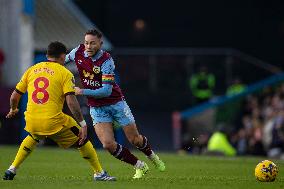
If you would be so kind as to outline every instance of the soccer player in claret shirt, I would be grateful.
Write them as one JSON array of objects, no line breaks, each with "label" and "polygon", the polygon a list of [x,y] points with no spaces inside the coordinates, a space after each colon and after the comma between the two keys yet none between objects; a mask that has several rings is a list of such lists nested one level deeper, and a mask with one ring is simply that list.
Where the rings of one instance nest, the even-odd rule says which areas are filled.
[{"label": "soccer player in claret shirt", "polygon": [[[10,110],[6,117],[11,119],[18,111],[17,107],[22,94],[28,91],[28,98],[27,109],[25,113],[26,126],[25,129],[29,134],[22,142],[14,161],[7,171],[5,173],[3,179],[6,180],[12,180],[16,174],[16,171],[22,163],[34,149],[39,140],[47,138],[47,137],[55,141],[60,147],[67,148],[73,145],[77,146],[83,158],[89,162],[94,172],[94,180],[104,181],[115,180],[115,177],[111,177],[102,169],[95,150],[90,141],[87,140],[87,125],[81,113],[80,107],[75,95],[75,87],[73,74],[63,66],[67,52],[66,48],[61,42],[51,42],[48,47],[47,54],[48,62],[41,62],[29,68],[24,74],[10,98]],[[63,113],[62,111],[65,98],[68,106],[76,120],[80,123],[81,128],[73,118]]]},{"label": "soccer player in claret shirt", "polygon": [[114,71],[115,67],[114,62],[110,54],[102,50],[101,49],[103,43],[102,38],[102,33],[95,29],[86,32],[85,35],[84,44],[80,44],[77,48],[73,49],[66,57],[66,64],[72,61],[75,61],[83,87],[83,89],[75,87],[75,91],[76,95],[83,95],[87,96],[88,104],[90,107],[90,114],[92,118],[95,131],[104,148],[110,152],[114,157],[129,164],[133,165],[136,170],[136,172],[133,178],[138,179],[142,177],[149,169],[146,163],[140,160],[125,147],[115,141],[112,123],[115,121],[122,126],[125,134],[130,143],[147,156],[153,163],[156,168],[161,171],[165,171],[165,165],[153,151],[147,138],[139,133],[133,116],[130,109],[125,100],[120,88],[114,78]]}]

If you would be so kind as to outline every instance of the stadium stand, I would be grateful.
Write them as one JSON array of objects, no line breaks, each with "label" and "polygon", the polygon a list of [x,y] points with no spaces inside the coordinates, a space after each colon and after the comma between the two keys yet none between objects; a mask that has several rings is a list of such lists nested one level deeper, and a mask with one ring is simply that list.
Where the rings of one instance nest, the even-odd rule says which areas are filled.
[{"label": "stadium stand", "polygon": [[[89,29],[96,27],[80,10],[77,6],[75,6],[71,0],[55,0],[57,1],[49,0],[36,0],[35,3],[35,51],[44,51],[47,44],[51,41],[58,40],[66,44],[67,48],[71,49],[76,47],[82,40],[82,35]],[[108,39],[104,38],[104,49],[111,50],[112,46]]]},{"label": "stadium stand", "polygon": [[[267,155],[271,158],[282,158],[284,139],[283,134],[284,118],[283,109],[284,84],[283,86],[284,77],[284,73],[279,73],[268,78],[250,85],[242,92],[238,94],[229,96],[225,95],[211,100],[194,107],[181,112],[174,112],[172,116],[173,124],[172,126],[173,130],[174,147],[177,149],[182,148],[193,153],[202,153],[206,152],[206,145],[210,136],[214,131],[218,130],[220,125],[227,130],[227,135],[230,141],[236,149],[238,155]],[[189,124],[199,123],[191,120],[198,115],[200,120],[202,114],[210,109],[214,109],[221,114],[223,114],[223,119],[217,119],[217,112],[215,115],[216,120],[211,123],[212,127],[202,128],[202,125],[194,125],[195,130],[192,130],[193,126]],[[190,132],[190,137],[184,137]],[[239,108],[235,110],[236,106],[235,101]],[[234,112],[230,115],[232,108]],[[194,136],[194,140],[191,138]]]}]

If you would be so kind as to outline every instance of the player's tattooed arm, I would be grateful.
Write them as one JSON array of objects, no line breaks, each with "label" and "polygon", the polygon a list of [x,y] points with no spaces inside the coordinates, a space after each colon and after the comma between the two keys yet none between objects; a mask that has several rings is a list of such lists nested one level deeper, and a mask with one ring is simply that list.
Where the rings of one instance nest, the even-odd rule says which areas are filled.
[{"label": "player's tattooed arm", "polygon": [[22,94],[20,94],[15,90],[14,90],[10,98],[10,108],[14,110],[17,108]]},{"label": "player's tattooed arm", "polygon": [[10,110],[8,114],[7,113],[6,118],[11,118],[15,116],[18,112],[18,107],[17,109],[22,93],[16,89],[17,90],[14,90],[10,98]]},{"label": "player's tattooed arm", "polygon": [[77,100],[75,95],[71,94],[73,95],[68,95],[66,96],[66,100],[67,104],[75,119],[79,122],[80,122],[84,120],[83,116],[81,112],[80,106]]},{"label": "player's tattooed arm", "polygon": [[78,135],[79,139],[79,145],[82,145],[87,138],[87,126],[85,121],[81,112],[80,106],[78,102],[74,93],[70,93],[66,95],[66,100],[67,104],[75,119],[80,123],[81,127],[81,128]]}]

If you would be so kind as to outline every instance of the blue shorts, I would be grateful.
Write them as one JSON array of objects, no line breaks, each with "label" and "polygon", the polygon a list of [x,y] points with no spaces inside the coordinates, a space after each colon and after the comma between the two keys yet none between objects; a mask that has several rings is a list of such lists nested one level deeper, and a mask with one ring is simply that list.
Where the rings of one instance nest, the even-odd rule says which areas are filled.
[{"label": "blue shorts", "polygon": [[104,123],[116,121],[121,126],[125,126],[135,122],[133,115],[129,107],[126,102],[127,101],[120,101],[115,104],[106,106],[98,107],[90,107],[90,114],[92,118],[94,127],[97,123]]}]

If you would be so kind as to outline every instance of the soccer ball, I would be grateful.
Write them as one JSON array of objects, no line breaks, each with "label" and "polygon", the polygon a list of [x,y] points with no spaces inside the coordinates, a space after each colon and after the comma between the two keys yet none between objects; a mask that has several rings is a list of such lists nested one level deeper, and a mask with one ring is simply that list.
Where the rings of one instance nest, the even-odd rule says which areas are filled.
[{"label": "soccer ball", "polygon": [[265,182],[273,182],[275,180],[278,173],[278,167],[272,161],[268,160],[261,161],[263,162],[258,163],[255,169],[255,176],[258,181]]}]

